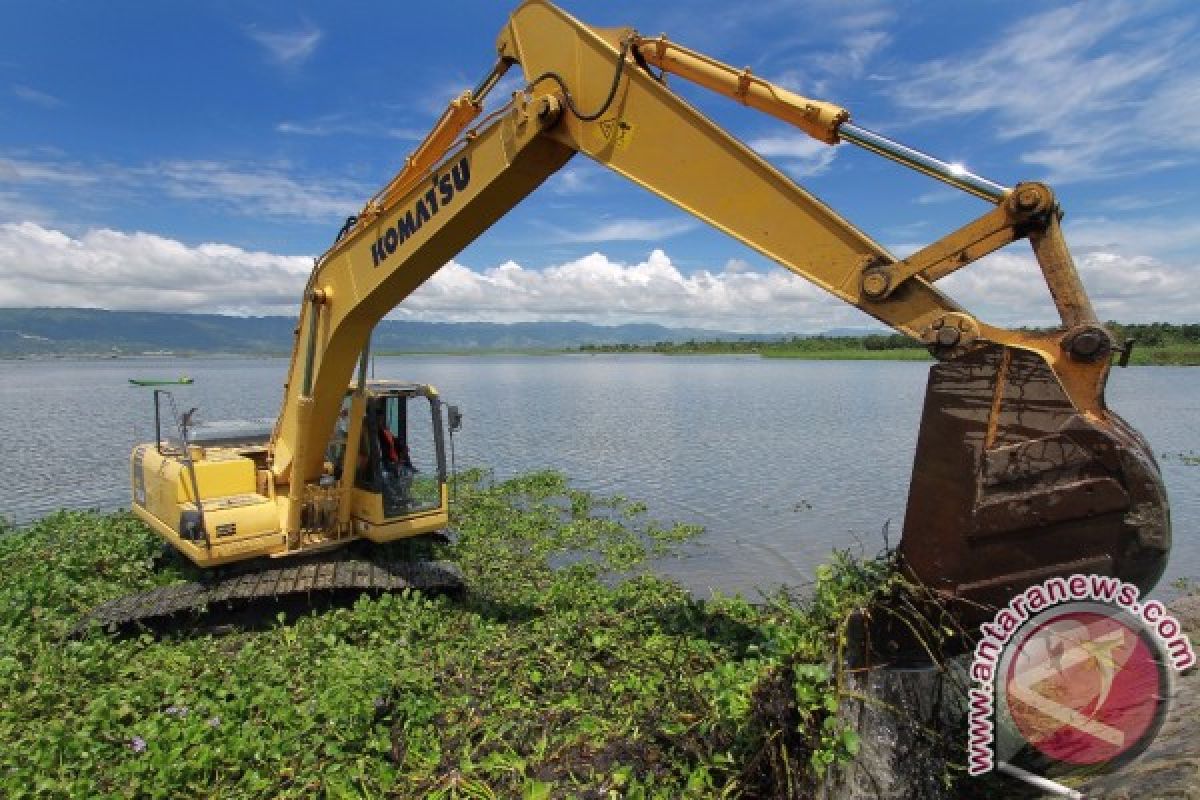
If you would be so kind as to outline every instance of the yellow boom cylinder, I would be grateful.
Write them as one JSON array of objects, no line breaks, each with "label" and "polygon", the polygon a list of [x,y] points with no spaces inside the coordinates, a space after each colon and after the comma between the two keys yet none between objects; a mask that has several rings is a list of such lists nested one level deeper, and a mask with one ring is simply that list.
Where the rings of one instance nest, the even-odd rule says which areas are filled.
[{"label": "yellow boom cylinder", "polygon": [[828,144],[836,144],[838,139],[837,127],[851,116],[847,110],[834,104],[804,97],[777,86],[752,74],[748,67],[741,70],[660,37],[653,39],[636,38],[634,45],[646,62],[669,73],[674,74],[798,127],[813,137]]},{"label": "yellow boom cylinder", "polygon": [[429,169],[443,159],[450,146],[455,143],[463,132],[481,114],[482,104],[473,99],[472,92],[465,92],[450,103],[429,134],[406,160],[402,169],[377,196],[373,204],[373,210],[378,213],[388,209],[406,195],[414,184],[425,178]]}]

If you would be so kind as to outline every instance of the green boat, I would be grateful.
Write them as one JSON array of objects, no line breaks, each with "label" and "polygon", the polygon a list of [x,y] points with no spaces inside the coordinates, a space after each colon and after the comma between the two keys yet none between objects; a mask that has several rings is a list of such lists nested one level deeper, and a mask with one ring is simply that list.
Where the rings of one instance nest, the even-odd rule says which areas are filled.
[{"label": "green boat", "polygon": [[182,376],[176,379],[129,379],[129,383],[136,386],[184,385],[194,383],[193,378],[186,376]]}]

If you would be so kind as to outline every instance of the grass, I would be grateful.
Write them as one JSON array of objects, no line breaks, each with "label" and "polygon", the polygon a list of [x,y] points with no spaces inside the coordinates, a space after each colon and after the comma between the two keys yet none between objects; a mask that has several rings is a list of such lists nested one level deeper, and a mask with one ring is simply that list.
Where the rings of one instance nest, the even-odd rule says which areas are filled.
[{"label": "grass", "polygon": [[1200,366],[1200,347],[1193,343],[1175,343],[1171,344],[1144,347],[1135,345],[1130,361],[1130,365],[1145,366]]},{"label": "grass", "polygon": [[807,360],[858,360],[881,361],[933,361],[932,356],[924,349],[914,349],[872,350],[848,348],[827,350],[794,350],[781,348],[764,350],[759,354],[764,358],[796,359]]},{"label": "grass", "polygon": [[565,351],[561,348],[522,348],[474,349],[470,348],[446,350],[399,350],[395,349],[381,350],[374,354],[381,357],[425,356],[446,357],[511,356],[552,356],[573,351]]},{"label": "grass", "polygon": [[575,492],[558,473],[537,473],[492,486],[479,473],[460,483],[455,545],[421,545],[461,565],[471,589],[462,599],[408,593],[359,598],[351,605],[234,633],[112,637],[95,630],[78,641],[63,641],[76,616],[106,599],[184,578],[183,568],[161,565],[158,540],[131,515],[62,511],[0,539],[0,739],[0,795],[7,797],[312,797],[553,798],[806,797],[826,770],[855,756],[859,737],[836,717],[840,677],[832,668],[848,616],[896,580],[886,560],[855,560],[841,553],[820,570],[807,600],[781,594],[758,606],[728,596],[697,602],[680,585],[650,573],[647,561],[676,552],[699,532],[694,526],[664,526],[644,518],[644,504]]}]

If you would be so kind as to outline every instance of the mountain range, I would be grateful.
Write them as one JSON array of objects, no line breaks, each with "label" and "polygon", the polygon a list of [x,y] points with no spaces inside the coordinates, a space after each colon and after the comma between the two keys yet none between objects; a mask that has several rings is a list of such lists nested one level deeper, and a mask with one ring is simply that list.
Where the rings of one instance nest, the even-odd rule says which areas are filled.
[{"label": "mountain range", "polygon": [[[296,318],[276,316],[248,317],[202,314],[114,311],[80,308],[0,308],[0,357],[79,354],[136,355],[168,351],[174,354],[230,353],[235,354],[287,354],[291,348]],[[532,322],[505,324],[474,322],[451,323],[384,319],[376,329],[373,340],[374,352],[442,352],[548,350],[571,349],[586,345],[653,344],[659,342],[738,340],[764,341],[788,337],[794,334],[746,334],[694,328],[673,328],[652,324],[601,326],[580,322]],[[865,328],[826,332],[831,335],[860,335],[873,332]]]}]

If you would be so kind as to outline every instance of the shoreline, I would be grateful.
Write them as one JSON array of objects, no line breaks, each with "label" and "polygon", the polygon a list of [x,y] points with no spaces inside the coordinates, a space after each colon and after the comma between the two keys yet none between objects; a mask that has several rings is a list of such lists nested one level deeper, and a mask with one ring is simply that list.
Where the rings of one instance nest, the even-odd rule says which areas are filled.
[{"label": "shoreline", "polygon": [[[495,350],[481,349],[436,351],[432,350],[392,350],[375,353],[375,357],[504,357],[519,356],[540,357],[566,355],[593,356],[597,355],[712,356],[755,356],[765,359],[809,361],[852,361],[935,362],[934,358],[921,349],[863,350],[849,348],[830,350],[758,350],[710,349],[702,350],[639,348],[616,346],[592,346],[585,349],[513,349]],[[79,352],[36,354],[0,354],[0,362],[47,362],[81,360],[95,360],[139,362],[161,359],[194,360],[212,359],[217,360],[248,358],[287,359],[290,352],[241,352],[143,353],[97,353]],[[1200,367],[1200,351],[1177,351],[1171,348],[1145,348],[1135,351],[1128,367]]]}]

